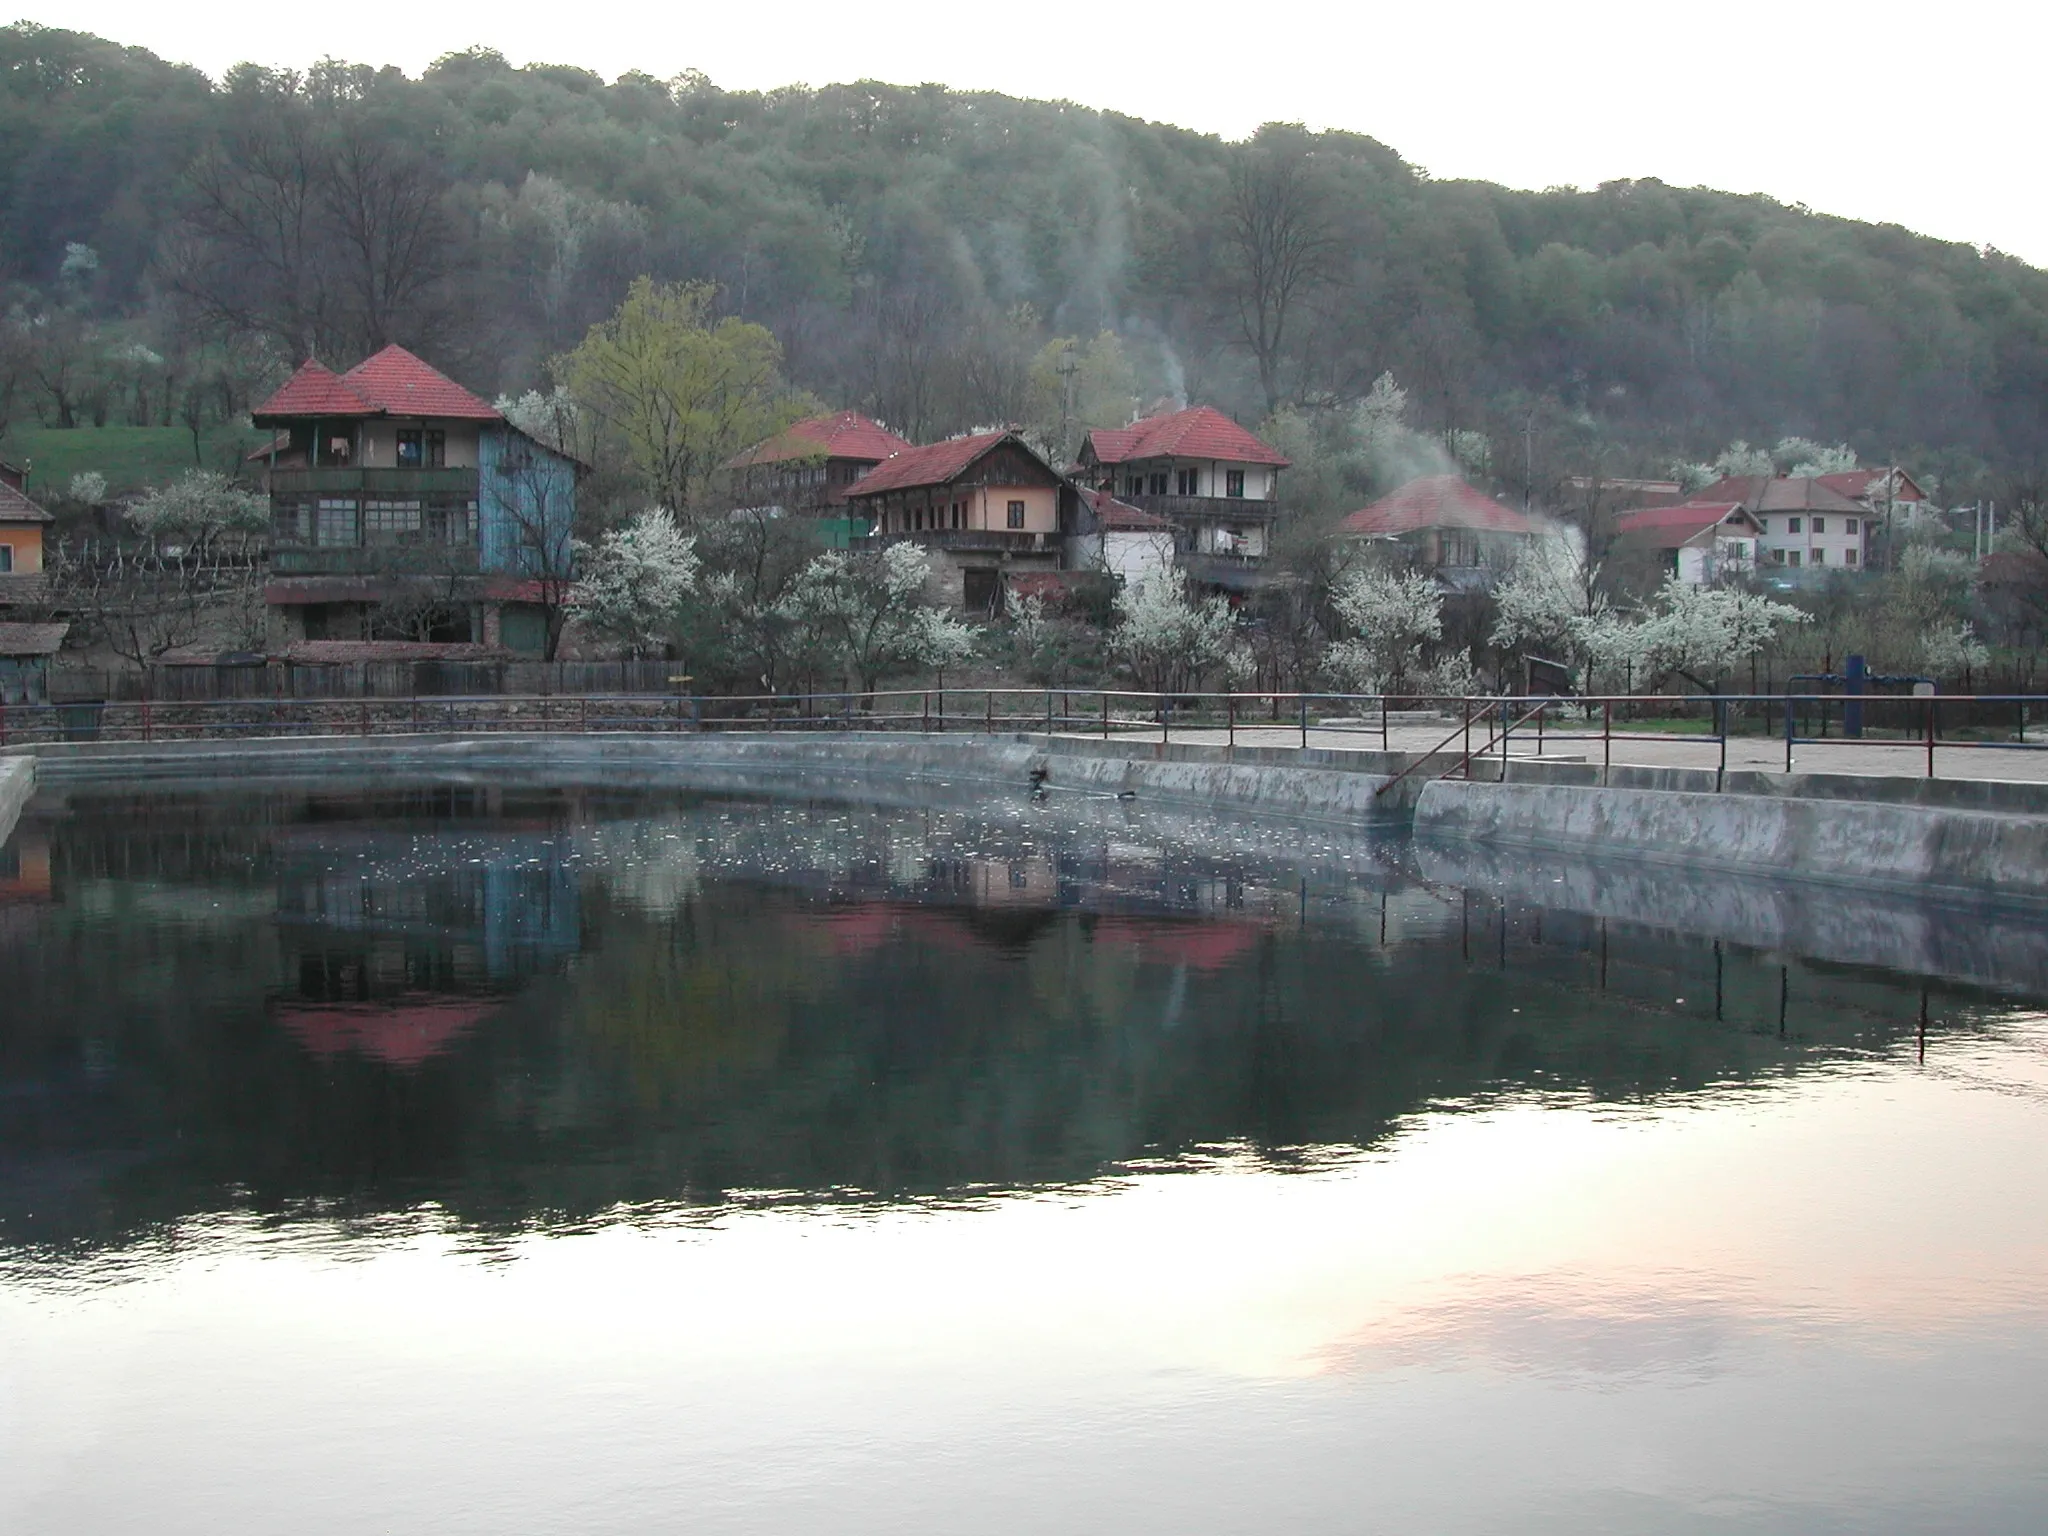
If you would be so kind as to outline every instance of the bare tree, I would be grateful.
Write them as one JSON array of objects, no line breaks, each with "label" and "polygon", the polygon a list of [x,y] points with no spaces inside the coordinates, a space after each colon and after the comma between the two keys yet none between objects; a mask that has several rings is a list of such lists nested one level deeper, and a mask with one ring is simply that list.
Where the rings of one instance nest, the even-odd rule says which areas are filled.
[{"label": "bare tree", "polygon": [[1267,132],[1243,151],[1231,166],[1227,224],[1233,263],[1229,286],[1240,338],[1252,355],[1268,412],[1277,410],[1283,399],[1282,379],[1290,324],[1311,291],[1332,277],[1339,247],[1320,187],[1315,182],[1310,152],[1296,134]]}]

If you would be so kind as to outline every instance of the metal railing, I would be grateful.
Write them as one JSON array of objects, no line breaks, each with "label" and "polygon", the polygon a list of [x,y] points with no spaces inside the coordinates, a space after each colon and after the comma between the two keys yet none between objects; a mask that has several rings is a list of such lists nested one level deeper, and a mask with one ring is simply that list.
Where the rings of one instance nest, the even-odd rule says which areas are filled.
[{"label": "metal railing", "polygon": [[[948,688],[728,696],[651,692],[94,700],[0,704],[0,748],[85,740],[151,742],[333,735],[396,736],[427,733],[900,731],[1083,736],[1165,747],[1178,742],[1400,752],[1407,757],[1382,791],[1415,775],[1470,776],[1479,762],[1557,755],[1556,748],[1598,745],[1602,768],[1614,767],[1616,747],[1689,745],[1713,750],[1717,776],[1726,776],[1730,740],[1781,743],[1786,772],[1797,748],[1886,748],[1915,752],[1926,776],[1935,776],[1937,749],[2041,751],[2048,741],[2028,738],[2048,695],[1859,696],[1861,734],[1828,735],[1828,721],[1846,700],[1839,694],[1628,695],[1584,698],[1403,696],[1281,692],[1221,693],[1045,688]],[[1418,743],[1394,738],[1413,729],[1429,731]],[[1986,727],[1987,715],[2009,723]]]}]

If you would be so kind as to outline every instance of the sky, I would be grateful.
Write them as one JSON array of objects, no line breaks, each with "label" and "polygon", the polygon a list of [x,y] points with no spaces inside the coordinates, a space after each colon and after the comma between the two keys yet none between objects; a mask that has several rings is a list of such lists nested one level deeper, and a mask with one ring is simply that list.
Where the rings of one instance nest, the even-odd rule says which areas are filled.
[{"label": "sky", "polygon": [[2048,267],[2048,200],[2035,195],[2042,134],[2032,70],[2048,37],[2048,8],[2035,1],[1729,0],[1714,6],[1662,6],[1642,0],[1441,0],[1433,7],[1364,0],[1186,0],[1176,5],[1043,0],[1023,12],[921,0],[782,0],[775,6],[651,6],[631,0],[504,1],[488,6],[421,3],[359,23],[347,11],[223,0],[192,8],[141,0],[69,0],[33,18],[133,43],[216,74],[238,60],[301,66],[325,55],[417,71],[443,52],[486,43],[514,60],[578,64],[610,77],[633,68],[665,78],[692,68],[733,89],[871,78],[1059,98],[1237,138],[1271,119],[1369,133],[1439,178],[1480,178],[1530,188],[1640,177],[1754,193],[2005,251]]}]

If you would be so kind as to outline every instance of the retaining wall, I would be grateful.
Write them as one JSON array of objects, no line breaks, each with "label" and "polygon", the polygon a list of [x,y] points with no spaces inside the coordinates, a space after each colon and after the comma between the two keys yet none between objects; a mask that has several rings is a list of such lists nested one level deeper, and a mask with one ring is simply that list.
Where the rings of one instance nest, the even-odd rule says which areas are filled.
[{"label": "retaining wall", "polygon": [[1925,805],[1736,793],[1720,794],[1551,784],[1432,781],[1420,795],[1414,819],[1418,836],[1591,855],[1619,854],[1694,869],[1783,876],[1913,892],[2048,901],[2048,817]]},{"label": "retaining wall", "polygon": [[23,808],[33,796],[36,782],[36,763],[31,757],[0,758],[0,843],[4,843],[11,834]]}]

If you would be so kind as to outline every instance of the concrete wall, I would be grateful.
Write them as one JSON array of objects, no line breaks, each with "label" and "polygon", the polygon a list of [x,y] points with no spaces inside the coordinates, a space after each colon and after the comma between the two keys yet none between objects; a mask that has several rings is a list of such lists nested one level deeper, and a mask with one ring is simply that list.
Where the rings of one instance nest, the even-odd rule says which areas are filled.
[{"label": "concrete wall", "polygon": [[1418,797],[1415,824],[1418,837],[1463,839],[1485,844],[1640,858],[1702,870],[1767,874],[1913,892],[2048,900],[2048,818],[1907,804],[1518,783],[1498,784],[1433,780]]},{"label": "concrete wall", "polygon": [[36,765],[34,759],[26,757],[0,758],[0,843],[4,843],[13,831],[22,809],[34,792],[36,781]]}]

